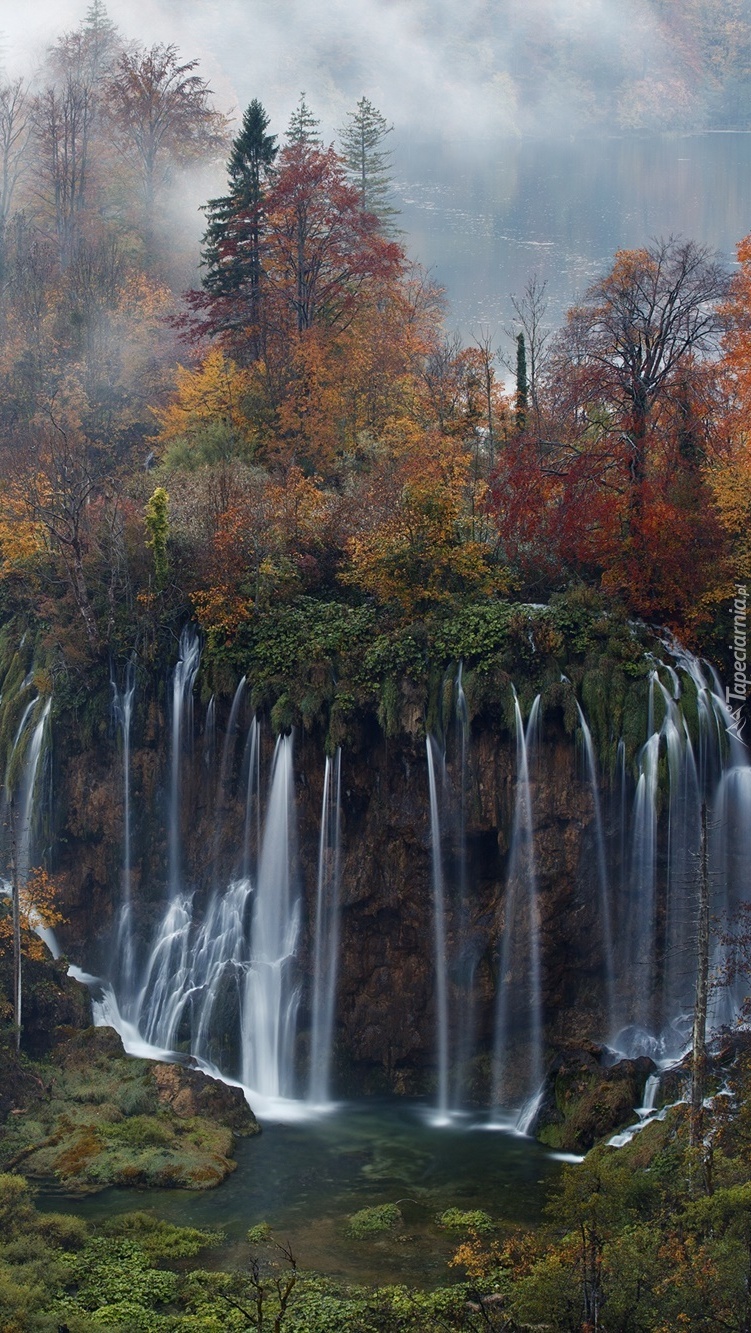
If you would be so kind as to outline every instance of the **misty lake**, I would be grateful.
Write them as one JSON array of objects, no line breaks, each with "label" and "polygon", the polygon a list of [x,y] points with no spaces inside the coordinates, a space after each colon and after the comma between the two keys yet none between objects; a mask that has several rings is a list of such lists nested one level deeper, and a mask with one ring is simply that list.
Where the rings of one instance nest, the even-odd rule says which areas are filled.
[{"label": "misty lake", "polygon": [[483,330],[498,336],[511,315],[509,293],[521,294],[533,271],[548,283],[548,322],[559,326],[567,309],[597,275],[608,268],[617,248],[635,248],[655,238],[679,235],[718,250],[730,264],[734,260],[736,243],[751,230],[751,132],[722,133],[562,141],[501,140],[485,145],[395,143],[394,172],[401,227],[409,254],[428,268],[433,278],[446,288],[449,304],[448,326],[470,342]]}]

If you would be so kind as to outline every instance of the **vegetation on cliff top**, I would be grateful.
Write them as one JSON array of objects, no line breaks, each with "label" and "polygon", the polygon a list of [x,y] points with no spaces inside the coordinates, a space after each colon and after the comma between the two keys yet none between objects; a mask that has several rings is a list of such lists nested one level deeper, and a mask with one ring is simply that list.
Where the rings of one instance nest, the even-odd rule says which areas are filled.
[{"label": "vegetation on cliff top", "polygon": [[[407,257],[389,229],[385,119],[365,98],[351,115],[342,155],[321,143],[316,119],[303,100],[281,137],[258,102],[252,102],[230,151],[227,192],[209,203],[202,287],[178,298],[181,278],[197,262],[166,229],[167,179],[191,160],[214,160],[231,146],[205,80],[171,47],[132,52],[98,5],[77,29],[52,43],[36,90],[7,102],[9,183],[2,220],[0,613],[16,646],[24,633],[60,711],[103,701],[108,661],[124,662],[135,649],[146,666],[174,661],[176,632],[192,616],[204,633],[206,681],[229,692],[243,670],[280,727],[319,716],[334,674],[340,722],[379,684],[376,708],[394,726],[394,682],[403,674],[436,674],[460,658],[482,670],[515,646],[524,672],[524,603],[549,603],[572,587],[606,598],[615,613],[665,625],[722,659],[727,649],[727,606],[735,585],[751,576],[747,551],[751,488],[747,441],[751,243],[743,242],[732,282],[702,246],[672,238],[617,255],[555,336],[544,337],[544,290],[534,283],[515,305],[521,372],[515,402],[504,393],[491,343],[461,347],[445,335],[442,295]],[[78,107],[86,93],[86,172],[65,180],[65,107]],[[135,90],[143,85],[164,101],[164,133],[151,144]],[[560,607],[539,653],[559,662]],[[350,141],[361,120],[369,151],[356,163]],[[311,652],[307,681],[298,670],[307,640]],[[45,188],[34,187],[27,159]]]}]

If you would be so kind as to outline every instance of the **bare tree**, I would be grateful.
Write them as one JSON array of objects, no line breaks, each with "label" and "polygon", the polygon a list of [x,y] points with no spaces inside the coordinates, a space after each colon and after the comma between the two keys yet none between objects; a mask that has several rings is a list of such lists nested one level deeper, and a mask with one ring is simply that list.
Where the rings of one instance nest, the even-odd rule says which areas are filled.
[{"label": "bare tree", "polygon": [[715,350],[720,332],[718,304],[727,291],[728,275],[715,254],[705,247],[671,237],[639,250],[618,252],[612,270],[589,288],[582,303],[570,311],[564,341],[579,379],[587,381],[595,400],[613,412],[615,425],[629,446],[633,503],[638,507],[640,487],[646,476],[648,424],[659,402],[670,395],[688,365]]},{"label": "bare tree", "polygon": [[106,88],[107,108],[123,154],[135,162],[141,178],[144,201],[148,212],[152,212],[157,188],[167,179],[171,167],[218,153],[226,148],[228,123],[225,117],[210,107],[210,86],[194,72],[199,62],[195,60],[181,63],[175,45],[157,45],[147,49],[139,48],[121,53]]},{"label": "bare tree", "polygon": [[14,194],[28,161],[26,151],[31,130],[27,94],[23,80],[18,80],[0,85],[0,229],[4,228],[10,215]]},{"label": "bare tree", "polygon": [[69,75],[61,88],[50,86],[34,100],[33,123],[38,160],[39,192],[53,219],[62,265],[66,265],[74,253],[80,230],[80,222],[87,200],[90,163],[90,145],[95,99],[90,85]]},{"label": "bare tree", "polygon": [[[523,333],[527,367],[528,399],[532,407],[536,434],[541,432],[540,388],[546,364],[548,345],[552,331],[545,321],[548,305],[546,296],[547,282],[534,272],[528,280],[521,296],[511,295],[510,300],[515,316],[511,326],[503,330],[517,347],[519,333]],[[503,357],[504,363],[513,374],[516,370],[516,359],[512,362]]]}]

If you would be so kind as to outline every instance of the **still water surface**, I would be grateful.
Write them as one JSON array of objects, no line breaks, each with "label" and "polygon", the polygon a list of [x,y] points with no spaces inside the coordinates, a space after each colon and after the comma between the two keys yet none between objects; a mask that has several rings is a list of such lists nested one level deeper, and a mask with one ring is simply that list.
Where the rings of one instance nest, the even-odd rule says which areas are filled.
[{"label": "still water surface", "polygon": [[654,238],[681,235],[716,249],[731,263],[737,242],[751,231],[751,133],[730,133],[555,141],[501,140],[485,145],[395,144],[394,170],[403,239],[411,256],[430,269],[434,279],[446,287],[450,310],[448,324],[470,342],[482,329],[498,334],[511,319],[510,293],[521,294],[530,275],[536,271],[548,284],[548,321],[557,328],[568,308],[594,278],[609,267],[616,249],[641,247]]},{"label": "still water surface", "polygon": [[[92,1221],[130,1210],[148,1208],[176,1224],[223,1229],[229,1243],[224,1258],[250,1227],[264,1221],[272,1224],[279,1238],[289,1240],[300,1266],[362,1282],[411,1282],[432,1286],[454,1281],[457,1274],[445,1265],[460,1238],[436,1226],[435,1217],[449,1207],[482,1209],[511,1226],[539,1222],[547,1188],[558,1178],[562,1165],[535,1142],[506,1132],[432,1126],[425,1109],[410,1102],[369,1102],[344,1105],[314,1121],[264,1126],[262,1135],[238,1142],[238,1170],[218,1189],[205,1192],[110,1190],[84,1200],[68,1201],[49,1194],[43,1201],[47,1207],[68,1208]],[[391,1237],[354,1242],[346,1236],[347,1218],[359,1209],[385,1203],[399,1203],[405,1226]]]}]

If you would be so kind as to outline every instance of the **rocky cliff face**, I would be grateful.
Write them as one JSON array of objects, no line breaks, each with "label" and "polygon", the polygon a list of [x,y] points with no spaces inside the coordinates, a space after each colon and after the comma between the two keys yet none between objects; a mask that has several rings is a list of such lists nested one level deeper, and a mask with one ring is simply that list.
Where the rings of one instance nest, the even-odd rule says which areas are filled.
[{"label": "rocky cliff face", "polygon": [[[387,739],[373,720],[363,723],[351,747],[342,751],[341,854],[341,921],[334,1051],[335,1088],[350,1093],[365,1091],[429,1092],[436,1082],[436,977],[428,779],[422,720],[405,709],[405,727],[397,739]],[[506,731],[474,725],[463,766],[458,734],[448,734],[440,813],[445,892],[450,1048],[465,1096],[484,1105],[488,1100],[516,786],[516,742]],[[593,799],[576,750],[555,714],[546,716],[539,751],[530,773],[535,837],[544,1029],[547,1043],[604,1036],[603,963],[593,836]],[[64,882],[69,920],[66,943],[71,956],[94,971],[112,972],[112,927],[122,892],[123,774],[116,736],[107,744],[56,755],[54,782],[57,870]],[[222,762],[222,718],[217,727],[217,743],[196,712],[195,740],[182,765],[181,848],[185,882],[203,903],[239,871],[246,814],[242,727]],[[165,898],[170,735],[164,711],[154,702],[136,715],[131,758],[132,892],[137,950],[145,952]],[[318,736],[301,734],[295,741],[298,871],[304,907],[298,964],[302,998],[298,1019],[299,1067],[305,1067],[310,1019],[315,896],[324,760]],[[522,919],[516,930],[509,982],[513,1065],[523,1069],[530,1022],[527,989],[530,932]],[[266,782],[274,738],[264,729],[260,771]]]}]

